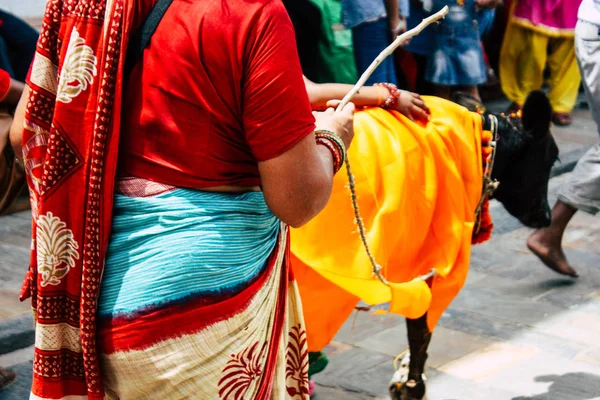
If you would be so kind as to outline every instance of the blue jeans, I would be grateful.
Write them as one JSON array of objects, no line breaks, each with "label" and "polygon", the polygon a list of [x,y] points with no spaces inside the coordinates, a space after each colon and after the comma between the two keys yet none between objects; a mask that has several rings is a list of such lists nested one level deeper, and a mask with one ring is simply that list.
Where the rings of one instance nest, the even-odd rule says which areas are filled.
[{"label": "blue jeans", "polygon": [[473,19],[473,10],[456,5],[452,5],[446,17],[440,24],[433,27],[434,33],[433,51],[429,57],[426,73],[427,81],[439,85],[449,86],[462,85],[476,86],[485,82],[487,78],[478,22]]},{"label": "blue jeans", "polygon": [[24,82],[35,53],[37,41],[39,36],[36,30],[20,19],[10,14],[0,10],[0,68],[5,70],[10,74],[12,78]]},{"label": "blue jeans", "polygon": [[[352,28],[354,51],[357,70],[359,76],[367,69],[372,62],[379,54],[383,50],[391,43],[391,34],[388,22],[386,18],[381,18],[375,21],[366,22]],[[383,82],[397,84],[397,79],[394,61],[394,56],[389,56],[378,67],[366,82],[367,86]]]}]

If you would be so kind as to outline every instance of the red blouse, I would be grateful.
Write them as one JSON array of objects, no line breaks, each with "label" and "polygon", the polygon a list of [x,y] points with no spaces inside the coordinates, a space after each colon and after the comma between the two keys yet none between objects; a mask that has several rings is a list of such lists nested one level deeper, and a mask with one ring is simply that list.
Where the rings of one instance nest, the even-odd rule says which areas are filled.
[{"label": "red blouse", "polygon": [[267,160],[281,155],[314,130],[314,122],[298,58],[293,27],[280,0],[175,0],[159,25],[143,58],[134,69],[124,95],[123,126],[120,156],[120,175],[134,176],[181,187],[199,188],[223,185],[260,185],[257,161]]}]

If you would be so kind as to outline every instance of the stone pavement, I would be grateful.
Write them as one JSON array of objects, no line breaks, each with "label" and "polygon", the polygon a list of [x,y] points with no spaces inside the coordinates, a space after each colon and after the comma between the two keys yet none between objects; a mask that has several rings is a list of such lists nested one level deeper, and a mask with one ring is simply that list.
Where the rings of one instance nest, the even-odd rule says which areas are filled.
[{"label": "stone pavement", "polygon": [[[471,270],[467,284],[441,320],[432,340],[429,363],[429,400],[600,400],[600,218],[578,213],[570,225],[565,241],[567,255],[581,274],[580,280],[564,279],[549,270],[527,251],[524,243],[529,231],[507,215],[499,204],[492,204],[492,211],[497,228],[492,241],[473,248]],[[376,317],[363,312],[352,316],[326,351],[330,357],[330,366],[316,377],[319,400],[338,400],[387,399],[387,383],[393,372],[393,358],[407,346],[404,319],[390,315]],[[33,333],[29,304],[17,301],[28,258],[30,223],[28,211],[0,218],[0,366],[16,368],[20,375],[16,384],[0,392],[0,400],[27,400],[30,382]],[[573,160],[599,139],[586,110],[575,110],[575,124],[567,128],[552,128],[561,152],[562,163],[556,165],[556,175],[572,168]],[[569,174],[552,178],[550,202],[554,203],[556,190]],[[493,103],[492,108],[501,109],[504,103]]]}]

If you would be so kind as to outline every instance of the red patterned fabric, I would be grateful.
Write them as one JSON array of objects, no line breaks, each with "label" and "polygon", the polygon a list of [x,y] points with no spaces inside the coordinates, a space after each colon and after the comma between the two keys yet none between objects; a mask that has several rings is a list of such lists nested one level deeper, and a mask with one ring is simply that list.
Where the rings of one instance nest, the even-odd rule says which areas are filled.
[{"label": "red patterned fabric", "polygon": [[30,296],[35,311],[36,333],[32,398],[37,399],[87,398],[100,400],[104,395],[97,354],[96,331],[96,305],[105,252],[110,232],[112,203],[119,137],[122,76],[121,72],[128,38],[133,25],[135,11],[133,0],[48,0],[36,54],[27,81],[30,90],[26,108],[23,137],[24,158],[31,195],[33,222],[33,242],[30,265],[21,295],[22,301]]},{"label": "red patterned fabric", "polygon": [[273,158],[283,153],[314,130],[314,122],[296,49],[293,26],[281,2],[272,0],[251,1],[243,0],[219,1],[175,1],[156,30],[142,60],[134,69],[125,94],[121,153],[119,161],[120,175],[140,177],[179,187],[196,188],[225,185],[251,186],[260,184],[257,162]]}]

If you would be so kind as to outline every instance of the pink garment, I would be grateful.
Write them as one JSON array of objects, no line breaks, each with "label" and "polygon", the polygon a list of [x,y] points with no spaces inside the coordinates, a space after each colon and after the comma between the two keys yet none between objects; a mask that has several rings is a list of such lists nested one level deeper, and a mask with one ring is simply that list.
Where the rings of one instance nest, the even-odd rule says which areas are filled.
[{"label": "pink garment", "polygon": [[570,33],[574,32],[575,26],[577,22],[577,13],[581,0],[518,0],[514,10],[513,17],[516,21],[540,30],[558,33]]}]

